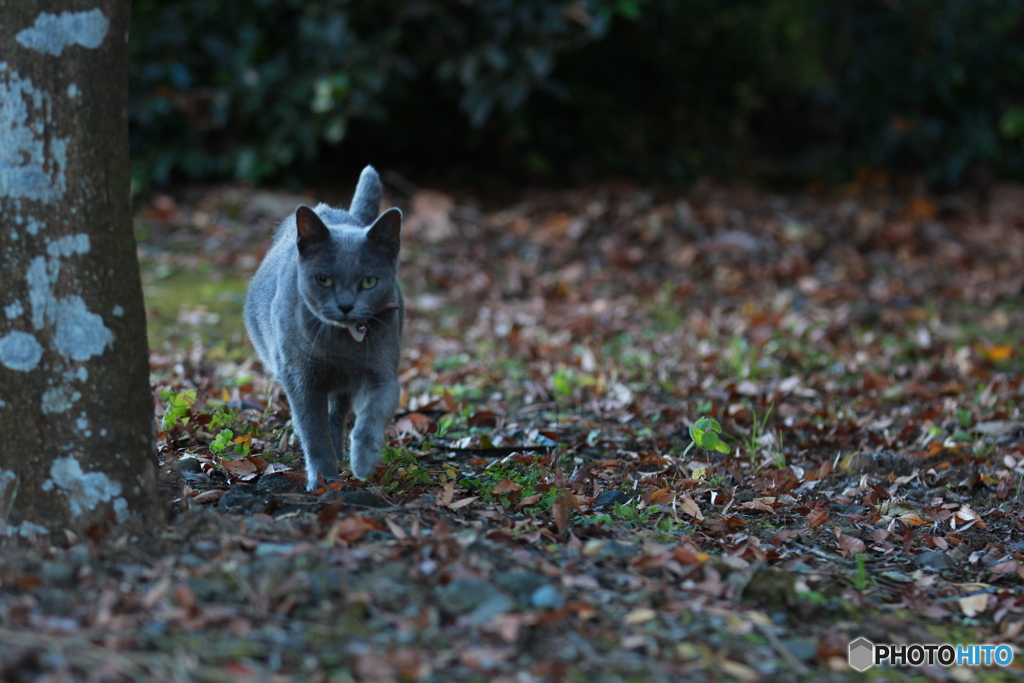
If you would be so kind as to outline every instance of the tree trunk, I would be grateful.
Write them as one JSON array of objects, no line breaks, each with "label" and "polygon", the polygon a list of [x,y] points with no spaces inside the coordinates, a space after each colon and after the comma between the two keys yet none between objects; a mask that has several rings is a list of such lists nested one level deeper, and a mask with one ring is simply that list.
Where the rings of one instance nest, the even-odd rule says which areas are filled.
[{"label": "tree trunk", "polygon": [[115,523],[157,521],[161,515],[155,476],[154,417],[149,385],[144,308],[131,220],[129,159],[126,113],[130,0],[0,0],[0,310],[0,538],[72,531],[93,533]]}]

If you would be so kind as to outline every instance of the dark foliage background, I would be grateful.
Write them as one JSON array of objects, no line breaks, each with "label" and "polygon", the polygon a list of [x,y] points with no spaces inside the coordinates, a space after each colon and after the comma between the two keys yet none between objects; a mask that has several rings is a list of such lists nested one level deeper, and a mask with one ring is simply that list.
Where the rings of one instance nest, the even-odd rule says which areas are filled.
[{"label": "dark foliage background", "polygon": [[144,184],[181,179],[296,177],[304,180],[340,159],[360,165],[368,158],[402,168],[445,170],[457,166],[496,171],[512,177],[575,181],[612,173],[684,181],[704,173],[753,175],[773,179],[841,178],[862,166],[925,177],[933,185],[948,186],[999,175],[1024,176],[1024,0],[401,0],[136,0],[134,7],[131,119],[136,182]]}]

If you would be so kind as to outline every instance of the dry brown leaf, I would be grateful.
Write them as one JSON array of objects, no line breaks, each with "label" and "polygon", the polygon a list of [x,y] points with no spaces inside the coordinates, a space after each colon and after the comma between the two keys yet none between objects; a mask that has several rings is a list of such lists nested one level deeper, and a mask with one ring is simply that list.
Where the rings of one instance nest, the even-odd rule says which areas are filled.
[{"label": "dry brown leaf", "polygon": [[843,533],[836,527],[834,531],[842,555],[848,557],[858,553],[864,552],[866,548],[865,543],[860,539]]},{"label": "dry brown leaf", "polygon": [[774,514],[774,508],[770,505],[764,503],[759,500],[752,500],[740,504],[737,507],[765,512],[767,513]]},{"label": "dry brown leaf", "polygon": [[253,479],[257,476],[258,472],[256,465],[248,459],[230,460],[222,462],[223,469],[229,473],[235,478],[241,481],[247,481]]},{"label": "dry brown leaf", "polygon": [[441,494],[437,497],[436,502],[438,506],[445,507],[450,505],[454,497],[455,481],[450,481],[443,486]]},{"label": "dry brown leaf", "polygon": [[624,621],[625,625],[633,625],[642,624],[654,620],[657,616],[657,612],[651,608],[641,607],[631,611],[625,616]]},{"label": "dry brown leaf", "polygon": [[681,500],[677,499],[676,503],[678,508],[695,519],[700,520],[705,519],[697,503],[693,499],[688,496],[684,495]]},{"label": "dry brown leaf", "polygon": [[538,493],[526,497],[520,500],[518,504],[516,505],[516,509],[519,509],[525,506],[532,505],[538,502],[544,497],[544,493]]},{"label": "dry brown leaf", "polygon": [[[298,484],[304,487],[306,483],[307,479],[304,473],[291,470],[274,470],[280,472],[280,474],[293,483]],[[274,468],[279,466],[284,467],[275,462],[269,467]]]},{"label": "dry brown leaf", "polygon": [[775,533],[770,540],[771,544],[777,547],[784,545],[800,535],[801,531],[800,529],[782,529]]},{"label": "dry brown leaf", "polygon": [[191,498],[191,502],[198,505],[202,505],[216,503],[224,494],[226,490],[220,489],[213,489],[198,494]]},{"label": "dry brown leaf", "polygon": [[408,534],[390,517],[386,517],[385,522],[393,536],[399,541],[403,541],[408,538]]},{"label": "dry brown leaf", "polygon": [[479,499],[479,496],[472,496],[470,497],[464,498],[454,502],[448,505],[449,509],[455,510],[469,505]]},{"label": "dry brown leaf", "polygon": [[563,535],[568,527],[568,506],[565,500],[564,492],[560,492],[556,499],[552,502],[552,516],[554,523],[559,535]]},{"label": "dry brown leaf", "polygon": [[809,525],[812,529],[820,526],[829,519],[830,513],[826,507],[818,507],[811,510],[806,517]]},{"label": "dry brown leaf", "polygon": [[986,611],[990,597],[988,593],[977,593],[973,595],[964,596],[957,599],[958,604],[964,616],[971,618]]},{"label": "dry brown leaf", "polygon": [[523,488],[521,485],[507,478],[502,480],[492,489],[491,494],[496,496],[502,494],[513,493],[517,494],[521,492]]},{"label": "dry brown leaf", "polygon": [[653,505],[662,504],[666,505],[670,504],[675,497],[675,492],[668,488],[664,488],[653,491],[649,495],[648,504]]},{"label": "dry brown leaf", "polygon": [[328,532],[326,540],[328,546],[334,546],[339,540],[347,543],[352,543],[368,532],[374,530],[384,530],[383,526],[354,512],[337,521]]}]

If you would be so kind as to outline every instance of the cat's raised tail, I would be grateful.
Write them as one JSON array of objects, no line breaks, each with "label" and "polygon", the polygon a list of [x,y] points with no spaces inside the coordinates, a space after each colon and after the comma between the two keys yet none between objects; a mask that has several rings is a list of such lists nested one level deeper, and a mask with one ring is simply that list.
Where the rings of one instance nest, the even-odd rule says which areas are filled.
[{"label": "cat's raised tail", "polygon": [[366,166],[361,174],[354,193],[349,212],[354,217],[364,225],[371,225],[378,218],[382,194],[382,185],[378,174],[373,166]]}]

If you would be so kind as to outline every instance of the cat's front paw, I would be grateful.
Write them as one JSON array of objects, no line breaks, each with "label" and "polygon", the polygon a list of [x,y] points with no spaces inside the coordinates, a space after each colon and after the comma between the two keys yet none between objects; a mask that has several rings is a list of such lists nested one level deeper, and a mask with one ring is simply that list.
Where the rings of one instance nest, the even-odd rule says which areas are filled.
[{"label": "cat's front paw", "polygon": [[315,490],[318,488],[322,488],[325,486],[329,486],[336,481],[341,481],[341,477],[336,474],[332,474],[331,476],[325,476],[321,474],[314,475],[306,472],[306,490]]},{"label": "cat's front paw", "polygon": [[350,467],[355,477],[361,480],[367,480],[373,475],[381,461],[381,456],[379,452],[372,451],[361,451],[353,449],[350,459]]},{"label": "cat's front paw", "polygon": [[308,461],[306,468],[306,490],[311,491],[319,489],[333,482],[340,480],[336,462],[331,466],[317,466],[316,461]]}]

